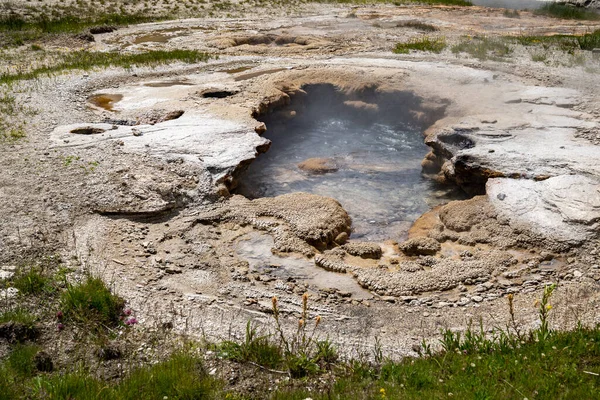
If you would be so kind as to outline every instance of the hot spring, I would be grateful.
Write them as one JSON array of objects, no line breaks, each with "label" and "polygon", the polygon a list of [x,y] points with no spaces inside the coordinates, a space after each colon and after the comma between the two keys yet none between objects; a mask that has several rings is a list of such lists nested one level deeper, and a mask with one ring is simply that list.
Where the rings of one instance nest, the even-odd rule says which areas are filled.
[{"label": "hot spring", "polygon": [[258,118],[266,124],[268,130],[264,136],[273,142],[268,152],[259,156],[240,177],[237,192],[251,198],[274,196],[294,192],[306,192],[334,198],[339,201],[353,219],[352,237],[366,240],[403,239],[412,223],[422,214],[435,206],[453,199],[466,198],[457,187],[443,186],[422,174],[420,163],[430,149],[423,143],[422,130],[443,114],[443,109],[430,110],[424,108],[423,100],[410,92],[382,92],[369,88],[348,94],[337,90],[331,85],[312,85],[303,87],[301,94],[293,96],[290,104]]}]

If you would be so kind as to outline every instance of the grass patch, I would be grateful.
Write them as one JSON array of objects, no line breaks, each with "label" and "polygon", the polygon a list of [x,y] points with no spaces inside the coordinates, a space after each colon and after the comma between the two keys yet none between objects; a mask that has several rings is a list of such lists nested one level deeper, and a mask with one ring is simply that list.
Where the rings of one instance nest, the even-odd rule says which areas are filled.
[{"label": "grass patch", "polygon": [[18,323],[23,325],[29,328],[33,328],[37,319],[35,316],[25,309],[20,307],[14,309],[5,311],[0,314],[0,324],[9,322]]},{"label": "grass patch", "polygon": [[156,21],[168,19],[168,16],[154,16],[138,14],[118,13],[113,13],[105,14],[92,11],[92,15],[87,17],[81,17],[77,15],[68,13],[64,16],[51,18],[44,13],[34,17],[26,18],[16,14],[10,14],[0,17],[0,35],[4,38],[2,47],[8,47],[19,46],[31,41],[39,39],[50,34],[73,34],[82,32],[89,28],[93,28],[99,26],[122,26]]},{"label": "grass patch", "polygon": [[507,18],[516,18],[516,19],[520,18],[520,14],[518,10],[513,10],[505,9],[503,13],[503,16]]},{"label": "grass patch", "polygon": [[432,52],[435,53],[439,53],[444,50],[447,46],[445,38],[441,37],[433,38],[425,36],[421,38],[416,38],[407,43],[398,43],[393,50],[394,53],[399,54],[408,54],[411,50]]},{"label": "grass patch", "polygon": [[238,343],[231,341],[225,341],[217,346],[217,351],[221,357],[239,362],[253,362],[267,368],[277,368],[281,366],[283,358],[280,347],[269,340],[270,335],[259,335],[255,327],[251,326],[251,320],[246,325],[246,333],[244,342]]},{"label": "grass patch", "polygon": [[428,32],[434,32],[439,30],[438,28],[433,25],[425,23],[418,21],[407,21],[403,22],[399,22],[396,26],[397,27],[406,27]]},{"label": "grass patch", "polygon": [[551,47],[555,47],[571,54],[576,50],[592,50],[596,48],[600,48],[600,30],[596,30],[593,32],[578,36],[574,35],[562,35],[540,36],[528,36],[506,37],[507,40],[513,40],[522,45],[527,46],[541,46],[545,49],[549,49]]},{"label": "grass patch", "polygon": [[65,319],[88,325],[90,328],[97,327],[101,325],[110,326],[114,326],[118,325],[123,314],[124,300],[113,294],[101,279],[96,277],[89,276],[81,283],[67,286],[66,290],[62,293],[60,301],[61,306],[61,310],[64,314]]},{"label": "grass patch", "polygon": [[31,267],[27,269],[20,269],[12,279],[12,286],[19,290],[21,294],[30,295],[38,295],[44,293],[51,293],[54,289],[52,282],[52,278],[46,275],[41,268],[35,267]]},{"label": "grass patch", "polygon": [[118,400],[145,399],[187,399],[194,400],[222,398],[217,393],[221,383],[209,377],[205,371],[201,361],[198,357],[181,351],[173,354],[166,360],[154,365],[134,369],[118,383],[97,379],[86,370],[80,369],[75,372],[63,374],[56,373],[36,376],[35,356],[38,350],[37,346],[19,346],[13,350],[9,356],[0,366],[0,400],[29,399],[95,399]]},{"label": "grass patch", "polygon": [[114,66],[118,67],[129,68],[136,64],[137,66],[148,65],[153,66],[167,64],[176,61],[191,63],[206,61],[210,58],[208,54],[194,50],[157,50],[142,53],[132,54],[124,54],[116,52],[103,53],[99,52],[77,51],[65,54],[60,62],[56,65],[40,67],[27,72],[18,72],[13,74],[7,73],[0,75],[0,84],[10,84],[22,80],[34,79],[44,75],[48,76],[62,71],[75,70],[89,70],[96,67],[109,67]]},{"label": "grass patch", "polygon": [[15,374],[21,377],[29,377],[34,375],[36,368],[34,358],[39,350],[38,346],[32,345],[17,345],[11,352],[7,358],[7,362],[9,366]]},{"label": "grass patch", "polygon": [[506,40],[486,37],[467,37],[462,39],[458,44],[452,46],[451,51],[456,54],[462,53],[466,53],[473,57],[483,61],[489,59],[497,61],[505,61],[505,57],[511,54],[513,50],[506,42]]},{"label": "grass patch", "polygon": [[477,346],[476,341],[481,339],[479,335],[472,332],[474,339],[460,338],[453,334],[458,347],[445,349],[441,352],[420,358],[409,358],[399,362],[386,362],[379,368],[366,364],[357,363],[347,366],[346,374],[338,379],[327,394],[318,394],[292,389],[279,391],[272,398],[290,400],[310,397],[314,399],[422,399],[455,398],[488,399],[527,398],[596,398],[600,387],[600,382],[594,374],[600,373],[600,328],[590,329],[581,328],[570,332],[554,333],[542,341],[528,340],[513,347],[482,341]]},{"label": "grass patch", "polygon": [[600,14],[586,9],[553,2],[549,2],[549,3],[534,11],[535,14],[565,19],[586,20],[600,20]]}]

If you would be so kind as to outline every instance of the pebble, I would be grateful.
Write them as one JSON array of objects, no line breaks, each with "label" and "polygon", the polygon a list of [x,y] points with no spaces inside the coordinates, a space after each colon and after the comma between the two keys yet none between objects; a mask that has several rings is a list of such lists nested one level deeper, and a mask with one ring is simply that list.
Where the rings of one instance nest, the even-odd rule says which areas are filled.
[{"label": "pebble", "polygon": [[476,295],[477,296],[473,296],[472,295],[471,300],[477,303],[481,302],[483,301],[483,297]]}]

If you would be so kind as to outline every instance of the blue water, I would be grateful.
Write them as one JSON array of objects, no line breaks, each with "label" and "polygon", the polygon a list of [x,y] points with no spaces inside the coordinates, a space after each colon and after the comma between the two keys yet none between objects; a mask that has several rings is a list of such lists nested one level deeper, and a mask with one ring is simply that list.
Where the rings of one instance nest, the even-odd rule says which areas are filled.
[{"label": "blue water", "polygon": [[[238,192],[252,198],[278,195],[301,191],[332,197],[339,201],[353,219],[353,237],[371,240],[398,239],[403,238],[412,222],[431,207],[457,197],[456,193],[440,187],[421,175],[420,162],[430,149],[423,143],[422,128],[408,121],[395,121],[391,118],[356,118],[367,111],[350,110],[349,114],[335,105],[320,104],[314,109],[310,109],[290,120],[273,118],[266,121],[268,130],[265,136],[273,142],[268,152],[259,156],[240,179],[241,183]],[[298,168],[298,164],[308,158],[329,158],[339,167],[338,171],[319,175],[308,173]]]}]

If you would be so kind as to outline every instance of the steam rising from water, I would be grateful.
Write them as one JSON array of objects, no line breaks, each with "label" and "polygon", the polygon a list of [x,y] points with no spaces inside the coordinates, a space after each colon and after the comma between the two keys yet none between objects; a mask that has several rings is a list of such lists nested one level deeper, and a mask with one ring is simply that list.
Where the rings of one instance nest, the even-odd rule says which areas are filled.
[{"label": "steam rising from water", "polygon": [[[409,111],[419,108],[420,99],[408,92],[382,95],[374,92],[361,93],[360,99],[350,99],[355,102],[343,104],[348,99],[328,84],[304,88],[309,95],[294,100],[288,109],[268,115],[265,119],[268,129],[265,136],[273,142],[270,150],[253,162],[246,173],[240,177],[238,192],[252,198],[271,196],[300,191],[331,197],[339,201],[353,219],[353,238],[378,240],[403,237],[414,220],[432,207],[456,196],[452,191],[438,186],[429,179],[422,177],[420,163],[429,148],[423,144],[422,128]],[[322,174],[315,174],[299,169],[297,165],[310,158],[328,158],[328,165],[335,165],[338,171]]]}]

